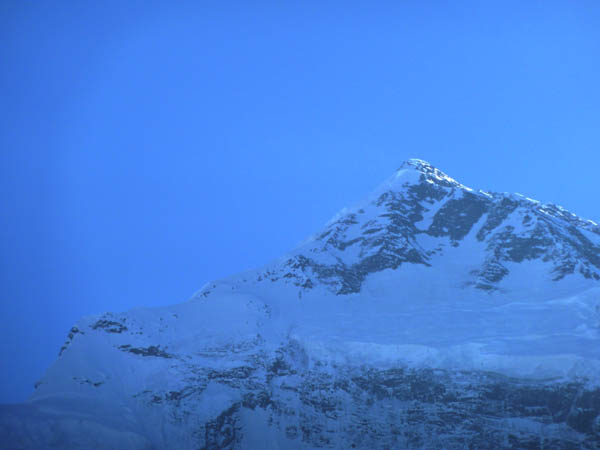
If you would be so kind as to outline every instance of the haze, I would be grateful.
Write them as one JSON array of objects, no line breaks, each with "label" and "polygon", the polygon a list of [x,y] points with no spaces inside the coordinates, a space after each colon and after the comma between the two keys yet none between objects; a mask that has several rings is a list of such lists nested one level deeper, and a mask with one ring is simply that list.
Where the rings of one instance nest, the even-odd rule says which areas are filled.
[{"label": "haze", "polygon": [[289,250],[318,229],[341,208],[365,196],[408,158],[423,158],[469,187],[518,193],[561,205],[581,216],[599,221],[597,174],[600,119],[600,5],[595,2],[384,2],[371,6],[350,2],[305,2],[302,6],[263,2],[80,2],[4,2],[0,7],[1,170],[2,226],[1,403],[23,401],[57,354],[72,324],[82,315],[183,302],[206,282],[263,264]]}]

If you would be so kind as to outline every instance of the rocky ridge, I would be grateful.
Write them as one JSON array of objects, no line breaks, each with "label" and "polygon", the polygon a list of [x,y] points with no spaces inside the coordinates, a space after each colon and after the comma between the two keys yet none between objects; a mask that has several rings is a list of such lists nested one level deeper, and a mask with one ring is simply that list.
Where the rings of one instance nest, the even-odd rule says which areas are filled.
[{"label": "rocky ridge", "polygon": [[577,272],[589,279],[600,280],[600,226],[580,218],[561,207],[551,204],[543,204],[519,195],[475,191],[459,183],[424,161],[408,160],[399,169],[393,180],[366,202],[350,212],[346,212],[330,224],[308,244],[302,247],[280,267],[272,269],[265,276],[271,280],[285,278],[292,280],[296,286],[310,289],[316,283],[328,284],[336,294],[360,293],[362,283],[370,274],[388,269],[395,269],[407,263],[429,266],[435,256],[443,256],[445,247],[459,247],[471,232],[484,248],[478,269],[473,270],[471,279],[465,282],[483,290],[496,290],[500,281],[509,273],[506,263],[537,259],[549,263],[548,272],[555,281]]}]

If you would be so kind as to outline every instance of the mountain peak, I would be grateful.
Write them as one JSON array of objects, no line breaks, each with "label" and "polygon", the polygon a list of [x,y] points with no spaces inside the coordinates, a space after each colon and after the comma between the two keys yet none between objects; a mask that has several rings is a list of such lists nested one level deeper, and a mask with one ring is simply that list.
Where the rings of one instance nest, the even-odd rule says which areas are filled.
[{"label": "mountain peak", "polygon": [[403,162],[399,168],[391,181],[396,186],[399,180],[403,186],[405,183],[414,184],[418,184],[424,182],[439,185],[446,187],[463,187],[460,183],[426,161],[416,158],[412,158]]},{"label": "mountain peak", "polygon": [[[507,448],[531,448],[532,443],[555,448],[599,449],[600,399],[600,229],[557,206],[540,204],[518,195],[472,191],[424,161],[411,158],[369,199],[337,216],[324,229],[289,254],[261,268],[207,284],[190,301],[162,308],[145,308],[82,318],[70,331],[57,361],[50,367],[27,403],[0,407],[0,436],[5,448],[38,448],[45,443],[60,442],[62,448],[129,449],[168,448],[255,448],[268,437],[268,448]],[[501,432],[509,423],[511,435]]]},{"label": "mountain peak", "polygon": [[403,162],[399,170],[407,168],[412,168],[424,172],[430,171],[435,169],[429,162],[416,158],[412,158]]}]

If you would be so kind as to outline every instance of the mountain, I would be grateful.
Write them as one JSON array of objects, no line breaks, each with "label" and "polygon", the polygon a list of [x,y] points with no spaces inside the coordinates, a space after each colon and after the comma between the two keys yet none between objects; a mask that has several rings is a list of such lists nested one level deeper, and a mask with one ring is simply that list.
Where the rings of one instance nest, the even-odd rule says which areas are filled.
[{"label": "mountain", "polygon": [[600,226],[554,205],[541,203],[518,194],[494,193],[468,188],[422,160],[407,160],[394,175],[354,207],[343,210],[322,229],[284,257],[265,266],[207,284],[186,303],[82,318],[70,331],[58,358],[38,384],[26,404],[0,406],[0,435],[6,448],[15,449],[407,449],[418,448],[441,449],[596,449],[600,448]]}]

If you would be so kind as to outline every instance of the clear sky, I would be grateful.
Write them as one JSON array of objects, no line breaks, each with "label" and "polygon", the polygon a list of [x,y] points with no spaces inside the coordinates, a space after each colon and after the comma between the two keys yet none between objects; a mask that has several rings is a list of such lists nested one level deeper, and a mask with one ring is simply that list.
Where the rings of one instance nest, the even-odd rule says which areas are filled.
[{"label": "clear sky", "polygon": [[469,187],[522,193],[542,201],[557,203],[586,218],[600,221],[599,183],[600,145],[600,1],[488,1],[291,2],[15,1],[0,2],[0,187],[1,209],[0,402],[22,401],[56,356],[71,326],[83,315],[184,301],[206,282],[263,264],[287,251],[321,227],[336,211],[366,195],[408,158],[423,158]]}]

